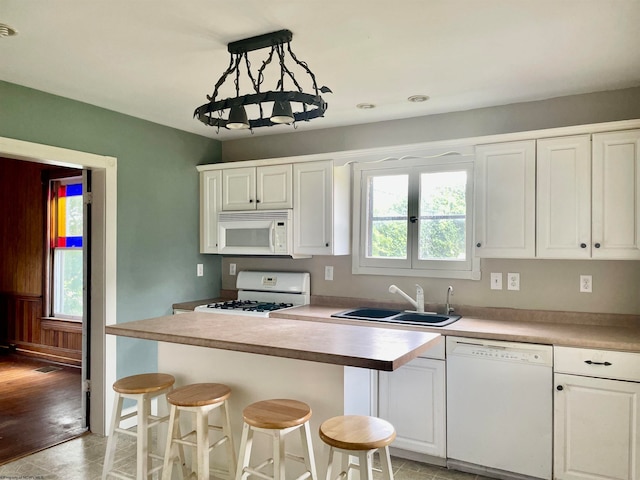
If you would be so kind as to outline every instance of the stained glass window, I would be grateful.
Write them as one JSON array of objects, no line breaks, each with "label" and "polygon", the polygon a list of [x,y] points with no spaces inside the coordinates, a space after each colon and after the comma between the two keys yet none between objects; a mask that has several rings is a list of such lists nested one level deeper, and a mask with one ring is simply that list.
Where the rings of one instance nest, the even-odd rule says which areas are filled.
[{"label": "stained glass window", "polygon": [[65,185],[59,185],[57,189],[57,220],[55,242],[55,247],[82,247],[82,217],[83,213],[82,196],[82,184],[80,183]]},{"label": "stained glass window", "polygon": [[77,179],[52,181],[51,220],[51,260],[52,264],[51,289],[51,312],[54,317],[81,319],[83,314],[83,202],[82,183]]}]

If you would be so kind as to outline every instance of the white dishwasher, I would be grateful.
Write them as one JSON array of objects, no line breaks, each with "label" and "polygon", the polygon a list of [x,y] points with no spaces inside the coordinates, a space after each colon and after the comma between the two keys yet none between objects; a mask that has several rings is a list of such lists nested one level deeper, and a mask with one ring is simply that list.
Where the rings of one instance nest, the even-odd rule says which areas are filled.
[{"label": "white dishwasher", "polygon": [[447,401],[447,463],[450,468],[479,474],[488,473],[501,474],[500,478],[529,478],[552,479],[552,443],[553,351],[551,346],[446,336]]}]

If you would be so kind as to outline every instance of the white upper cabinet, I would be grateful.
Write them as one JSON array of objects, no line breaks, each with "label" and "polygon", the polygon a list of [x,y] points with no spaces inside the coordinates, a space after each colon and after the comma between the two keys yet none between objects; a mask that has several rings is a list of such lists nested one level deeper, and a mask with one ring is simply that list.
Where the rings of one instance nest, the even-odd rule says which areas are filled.
[{"label": "white upper cabinet", "polygon": [[599,259],[640,259],[640,130],[625,131],[597,134],[593,134],[593,178],[592,236],[593,240],[592,257]]},{"label": "white upper cabinet", "polygon": [[305,255],[342,255],[350,253],[350,170],[348,166],[334,167],[333,160],[298,163],[293,165],[294,185],[294,207],[293,211],[294,239],[294,254]]},{"label": "white upper cabinet", "polygon": [[274,165],[225,169],[222,171],[223,185],[223,210],[266,210],[292,208],[292,164]]},{"label": "white upper cabinet", "polygon": [[537,165],[536,253],[539,258],[589,259],[591,255],[592,243],[591,238],[591,139],[589,135],[537,140]]},{"label": "white upper cabinet", "polygon": [[475,187],[475,231],[474,252],[477,257],[502,258],[535,258],[535,156],[536,146],[534,140],[526,141],[482,145],[476,146]]},{"label": "white upper cabinet", "polygon": [[640,259],[640,130],[616,132],[576,136],[539,140],[537,155],[537,257],[544,258]]},{"label": "white upper cabinet", "polygon": [[200,172],[200,253],[218,253],[218,240],[217,217],[222,205],[222,171],[218,170]]}]

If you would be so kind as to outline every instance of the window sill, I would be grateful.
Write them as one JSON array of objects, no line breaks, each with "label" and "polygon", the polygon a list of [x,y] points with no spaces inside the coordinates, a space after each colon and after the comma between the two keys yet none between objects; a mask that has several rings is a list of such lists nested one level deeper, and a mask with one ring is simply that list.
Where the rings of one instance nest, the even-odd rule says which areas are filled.
[{"label": "window sill", "polygon": [[472,260],[473,270],[451,270],[421,269],[399,268],[361,266],[354,262],[352,265],[352,274],[399,276],[415,277],[434,278],[460,279],[471,280],[481,280],[480,264],[479,259]]},{"label": "window sill", "polygon": [[65,322],[75,323],[82,324],[83,320],[82,319],[78,319],[66,317],[41,317],[42,320],[54,321]]}]

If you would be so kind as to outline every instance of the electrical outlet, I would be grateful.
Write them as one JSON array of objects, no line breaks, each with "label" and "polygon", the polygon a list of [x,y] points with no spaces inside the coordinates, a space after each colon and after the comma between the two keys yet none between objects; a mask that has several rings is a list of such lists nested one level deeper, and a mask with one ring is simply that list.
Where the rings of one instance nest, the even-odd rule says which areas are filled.
[{"label": "electrical outlet", "polygon": [[507,273],[507,286],[508,290],[513,290],[515,291],[520,290],[520,278],[519,273]]},{"label": "electrical outlet", "polygon": [[491,273],[490,280],[491,284],[490,288],[493,290],[502,290],[503,286],[502,285],[502,274],[501,272],[499,273]]},{"label": "electrical outlet", "polygon": [[580,287],[579,291],[582,292],[587,293],[591,293],[592,291],[592,276],[590,275],[580,275]]},{"label": "electrical outlet", "polygon": [[203,264],[197,264],[197,275],[198,277],[202,277],[204,273],[203,272]]},{"label": "electrical outlet", "polygon": [[236,274],[236,265],[235,263],[231,263],[230,265],[229,263],[229,275],[235,276]]},{"label": "electrical outlet", "polygon": [[325,266],[325,280],[329,281],[333,281],[333,266]]}]

